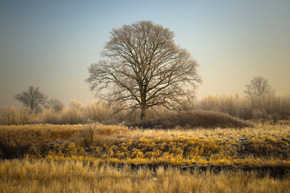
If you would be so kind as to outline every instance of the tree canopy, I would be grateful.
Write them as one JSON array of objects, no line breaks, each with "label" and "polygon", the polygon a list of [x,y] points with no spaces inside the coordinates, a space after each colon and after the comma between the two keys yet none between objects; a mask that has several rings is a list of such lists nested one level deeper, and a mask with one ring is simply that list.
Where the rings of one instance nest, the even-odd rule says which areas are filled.
[{"label": "tree canopy", "polygon": [[31,113],[32,112],[36,111],[37,112],[41,110],[41,105],[45,105],[47,97],[46,95],[39,91],[39,87],[29,86],[28,91],[24,91],[21,93],[15,95],[15,99],[16,99],[20,102],[25,106],[29,107],[31,109]]},{"label": "tree canopy", "polygon": [[263,97],[271,95],[273,95],[275,91],[274,91],[270,85],[268,80],[265,78],[261,76],[257,76],[252,79],[249,84],[246,85],[245,94],[249,97],[257,96],[258,97]]},{"label": "tree canopy", "polygon": [[176,45],[174,41],[174,33],[168,29],[148,21],[141,21],[129,25],[125,25],[118,29],[113,29],[111,33],[110,39],[106,44],[102,52],[103,59],[89,67],[89,76],[86,81],[90,84],[90,89],[96,91],[96,95],[109,101],[117,101],[126,106],[121,109],[141,109],[141,120],[145,117],[147,109],[154,106],[161,105],[169,109],[181,109],[183,100],[188,97],[193,96],[196,86],[201,83],[201,79],[197,71],[198,64],[185,49],[183,49]]}]

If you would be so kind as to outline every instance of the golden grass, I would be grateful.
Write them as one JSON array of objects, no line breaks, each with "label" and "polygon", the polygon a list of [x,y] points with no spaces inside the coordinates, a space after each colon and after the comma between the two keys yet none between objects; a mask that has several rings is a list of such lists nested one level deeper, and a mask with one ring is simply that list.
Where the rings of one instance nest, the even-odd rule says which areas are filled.
[{"label": "golden grass", "polygon": [[67,125],[37,125],[15,126],[0,126],[0,156],[3,158],[17,158],[21,157],[38,158],[44,158],[52,160],[64,160],[68,159],[87,160],[99,160],[104,162],[119,163],[132,163],[136,164],[140,163],[161,164],[188,165],[229,165],[233,166],[240,165],[255,166],[272,165],[290,166],[290,126],[263,126],[259,125],[254,128],[234,129],[222,129],[218,128],[213,130],[200,129],[188,130],[182,130],[178,129],[172,130],[150,130],[130,129],[124,126],[100,125],[77,125],[73,126]]},{"label": "golden grass", "polygon": [[251,192],[255,193],[270,192],[288,192],[290,188],[290,178],[276,179],[267,176],[259,178],[255,172],[244,172],[240,171],[236,172],[223,171],[217,174],[208,171],[206,172],[193,171],[192,173],[188,171],[182,171],[170,167],[166,169],[160,167],[153,171],[146,168],[142,168],[137,170],[133,170],[129,167],[125,165],[124,167],[118,168],[108,165],[101,165],[97,162],[92,163],[79,161],[50,161],[36,160],[32,161],[24,160],[2,160],[0,163],[0,192],[7,193],[21,192],[25,193],[40,192],[44,193],[67,192],[80,192],[84,193],[89,192],[150,192],[193,192],[197,193],[202,192],[226,192],[244,193]]},{"label": "golden grass", "polygon": [[39,124],[37,125],[29,125],[7,126],[0,126],[0,130],[1,136],[0,135],[1,142],[4,142],[8,144],[44,144],[52,141],[69,139],[75,134],[80,132],[84,129],[84,125],[52,125],[44,124],[46,125]]},{"label": "golden grass", "polygon": [[[253,128],[233,129],[202,129],[184,130],[177,128],[173,130],[143,130],[124,126],[93,124],[88,125],[35,125],[13,126],[0,126],[0,158],[27,158],[21,159],[0,160],[0,193],[21,192],[165,192],[288,192],[290,185],[290,178],[286,175],[279,179],[272,178],[270,174],[263,177],[259,176],[257,172],[247,172],[240,170],[223,170],[219,173],[214,173],[210,171],[191,170],[183,171],[177,168],[181,166],[228,166],[232,167],[245,166],[252,168],[264,166],[271,167],[279,166],[290,169],[290,126],[257,125]],[[156,171],[152,171],[147,167],[136,169],[126,164],[154,164]],[[115,167],[109,164],[120,163],[121,167]]]},{"label": "golden grass", "polygon": [[60,139],[64,139],[72,136],[76,133],[82,132],[84,130],[94,130],[94,136],[101,135],[104,137],[115,137],[125,139],[137,139],[142,137],[147,138],[157,139],[172,137],[201,137],[214,138],[218,136],[233,137],[241,137],[243,136],[248,137],[261,138],[269,136],[276,136],[279,138],[290,137],[290,126],[286,125],[278,125],[274,126],[270,125],[263,125],[259,124],[252,128],[232,129],[234,128],[224,128],[208,129],[200,128],[189,130],[184,130],[178,127],[172,130],[141,129],[137,128],[129,128],[125,126],[109,125],[104,125],[98,124],[94,125],[90,124],[84,125],[62,125],[40,124],[33,125],[20,125],[4,126],[0,125],[1,139],[5,133],[6,137],[9,133],[9,138],[14,140],[21,136],[21,140],[29,141],[36,136],[29,136],[35,132],[40,136],[44,135],[51,140]]}]

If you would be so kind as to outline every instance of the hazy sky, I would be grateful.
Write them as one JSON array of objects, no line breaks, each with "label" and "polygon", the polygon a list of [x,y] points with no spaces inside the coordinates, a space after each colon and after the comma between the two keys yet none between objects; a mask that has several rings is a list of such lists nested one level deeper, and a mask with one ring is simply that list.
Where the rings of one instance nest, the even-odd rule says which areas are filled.
[{"label": "hazy sky", "polygon": [[187,49],[200,65],[199,71],[204,83],[196,90],[198,98],[208,95],[231,95],[237,93],[242,95],[246,84],[254,77],[259,75],[267,78],[278,95],[290,94],[290,0],[235,0],[189,1],[175,0],[148,0],[144,1],[138,0],[127,1],[123,0],[94,0],[90,1],[80,0],[24,0],[0,0],[0,107],[20,104],[13,99],[14,95],[22,91],[27,90],[29,85],[39,86],[41,91],[51,98],[58,98],[67,105],[71,99],[78,100],[85,104],[93,100],[94,96],[85,81],[88,76],[88,67],[100,59],[100,53],[110,36],[110,31],[123,25],[143,20],[150,20],[174,31],[176,44],[183,48]]}]

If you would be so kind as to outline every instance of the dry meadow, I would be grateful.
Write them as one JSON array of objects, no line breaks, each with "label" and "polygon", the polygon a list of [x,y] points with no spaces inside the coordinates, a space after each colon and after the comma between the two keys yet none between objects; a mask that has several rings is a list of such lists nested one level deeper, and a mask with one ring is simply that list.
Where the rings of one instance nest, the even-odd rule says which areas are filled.
[{"label": "dry meadow", "polygon": [[224,128],[206,129],[202,128],[188,129],[177,127],[173,129],[149,129],[129,128],[123,125],[104,125],[95,123],[83,125],[53,125],[45,124],[38,125],[0,126],[0,154],[1,158],[0,171],[0,192],[287,192],[290,187],[289,173],[290,165],[290,127],[286,125],[257,125],[247,128]]}]

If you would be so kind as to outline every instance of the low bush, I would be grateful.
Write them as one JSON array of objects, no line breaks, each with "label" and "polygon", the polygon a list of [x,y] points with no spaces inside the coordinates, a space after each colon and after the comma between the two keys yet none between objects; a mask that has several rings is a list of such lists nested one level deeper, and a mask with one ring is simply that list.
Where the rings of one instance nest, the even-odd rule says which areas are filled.
[{"label": "low bush", "polygon": [[58,124],[62,123],[61,117],[62,118],[60,113],[56,112],[52,109],[47,109],[43,111],[42,115],[42,119],[43,123],[52,124]]},{"label": "low bush", "polygon": [[6,108],[1,112],[0,117],[0,121],[2,124],[9,125],[13,125],[17,124],[17,118],[18,114],[17,109],[13,106],[11,106]]}]

